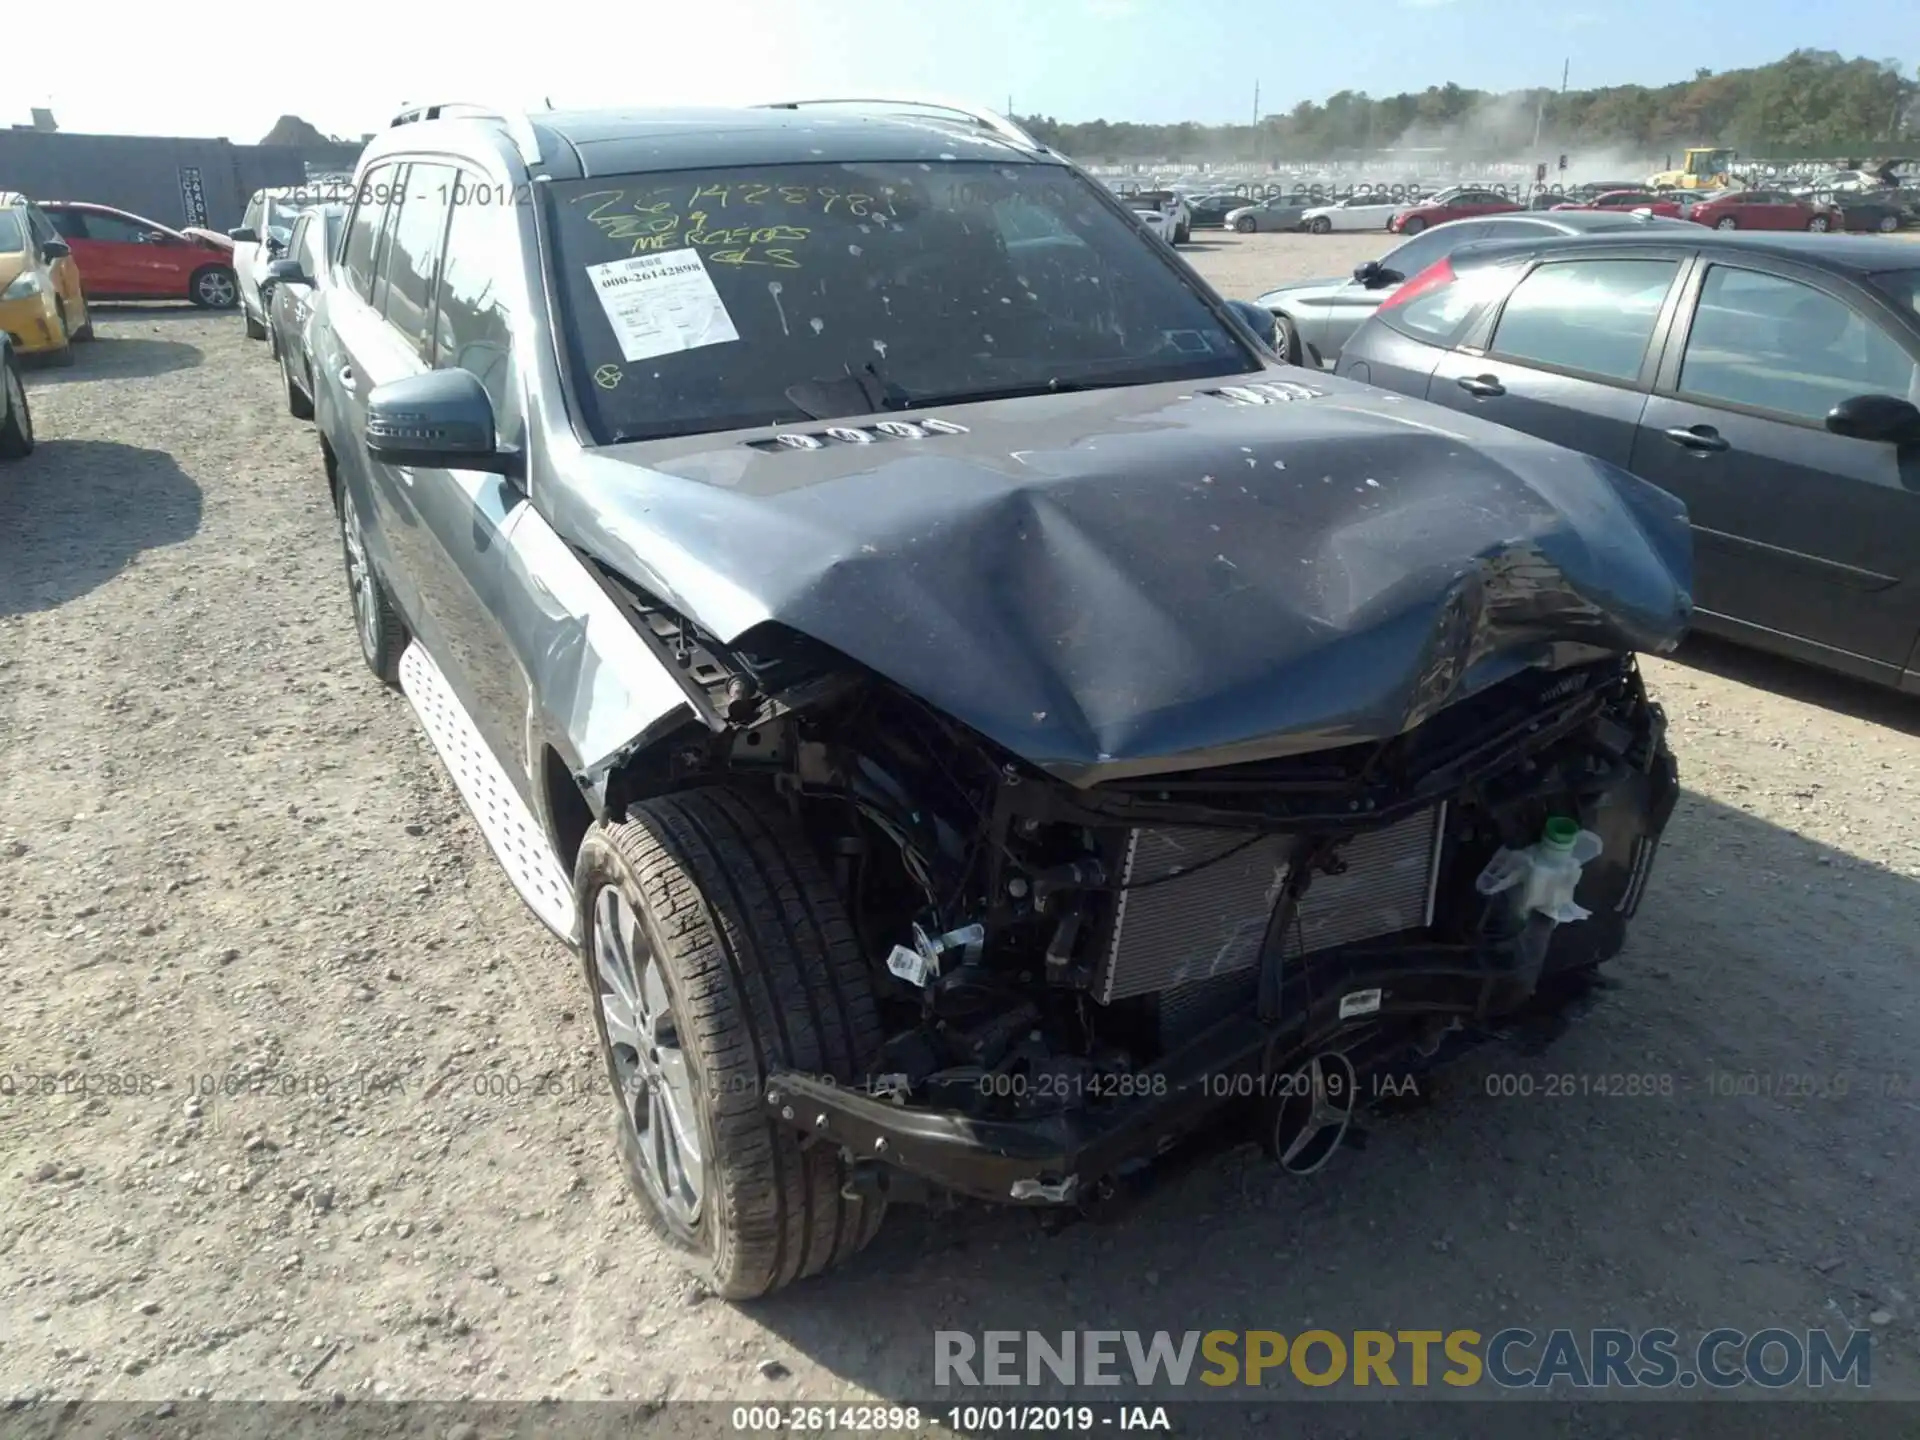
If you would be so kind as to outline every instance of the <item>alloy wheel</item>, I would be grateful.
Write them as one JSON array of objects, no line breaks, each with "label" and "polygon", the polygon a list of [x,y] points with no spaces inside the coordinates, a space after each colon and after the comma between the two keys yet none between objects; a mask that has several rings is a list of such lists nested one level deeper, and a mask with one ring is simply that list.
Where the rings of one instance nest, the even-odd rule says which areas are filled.
[{"label": "alloy wheel", "polygon": [[374,572],[367,553],[351,490],[343,483],[341,487],[341,529],[356,629],[365,654],[371,664],[379,654],[380,638],[378,634],[380,611]]},{"label": "alloy wheel", "polygon": [[8,404],[6,413],[10,417],[17,417],[17,423],[21,436],[28,445],[32,444],[34,436],[31,412],[18,371],[10,364],[0,368],[0,373],[4,373]]},{"label": "alloy wheel", "polygon": [[664,972],[630,903],[616,886],[603,886],[594,900],[588,940],[594,965],[597,998],[606,1044],[609,1071],[636,1154],[641,1178],[651,1200],[671,1222],[691,1233],[698,1228],[706,1182],[703,1143],[691,1069],[683,1046]]},{"label": "alloy wheel", "polygon": [[205,273],[198,283],[199,296],[208,307],[222,309],[231,307],[237,296],[236,284],[230,275],[216,270]]}]

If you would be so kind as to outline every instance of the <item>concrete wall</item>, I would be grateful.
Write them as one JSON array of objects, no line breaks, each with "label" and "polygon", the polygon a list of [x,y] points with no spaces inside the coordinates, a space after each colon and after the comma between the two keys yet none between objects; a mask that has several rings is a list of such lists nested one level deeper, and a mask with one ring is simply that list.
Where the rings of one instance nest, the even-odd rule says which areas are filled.
[{"label": "concrete wall", "polygon": [[[351,171],[359,145],[306,149],[288,146],[246,146],[215,139],[46,133],[27,129],[0,129],[0,190],[16,190],[36,199],[89,201],[121,208],[177,228],[196,223],[223,230],[239,225],[248,196],[261,187],[299,185],[319,171]],[[190,213],[193,195],[204,210],[204,219]]]}]

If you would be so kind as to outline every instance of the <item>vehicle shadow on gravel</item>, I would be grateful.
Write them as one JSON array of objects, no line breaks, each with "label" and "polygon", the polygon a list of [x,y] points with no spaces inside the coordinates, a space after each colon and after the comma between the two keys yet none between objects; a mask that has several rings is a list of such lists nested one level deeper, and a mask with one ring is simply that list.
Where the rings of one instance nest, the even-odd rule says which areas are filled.
[{"label": "vehicle shadow on gravel", "polygon": [[1677,663],[1732,681],[1911,735],[1920,735],[1920,698],[1783,657],[1743,647],[1717,637],[1696,634],[1689,637],[1678,652],[1667,658]]},{"label": "vehicle shadow on gravel", "polygon": [[[1250,1144],[1201,1146],[1119,1221],[1044,1234],[1030,1213],[895,1210],[872,1247],[844,1269],[743,1308],[821,1366],[896,1401],[1116,1403],[1144,1398],[1134,1386],[935,1389],[935,1331],[1038,1331],[1056,1346],[1063,1330],[1170,1331],[1249,1330],[1476,1329],[1670,1325],[1695,1339],[1709,1324],[1866,1326],[1873,1290],[1891,1276],[1881,1246],[1905,1247],[1904,1156],[1920,1152],[1920,1068],[1912,1060],[1910,1007],[1920,996],[1920,882],[1691,791],[1683,793],[1626,951],[1558,1010],[1530,1018],[1447,1064],[1422,1102],[1366,1117],[1363,1136],[1312,1178],[1287,1176]],[[1913,1355],[1875,1348],[1874,1386],[1886,1395],[1920,1384]],[[1188,1382],[1183,1398],[1239,1401],[1220,1412],[1236,1423],[1257,1391]],[[1310,1399],[1291,1379],[1269,1378],[1269,1393]],[[1114,1374],[1131,1377],[1129,1353],[1116,1337]],[[1368,1405],[1342,1406],[1341,1425],[1359,1426]],[[1398,1355],[1401,1398],[1419,1398]]]},{"label": "vehicle shadow on gravel", "polygon": [[95,340],[76,346],[74,365],[55,369],[41,367],[32,372],[30,387],[76,383],[105,378],[146,379],[202,365],[204,353],[195,345],[170,339],[100,333]]},{"label": "vehicle shadow on gravel", "polygon": [[142,552],[182,542],[198,532],[202,517],[201,489],[165,451],[104,441],[41,439],[31,457],[9,464],[0,476],[0,617],[55,609],[111,580]]}]

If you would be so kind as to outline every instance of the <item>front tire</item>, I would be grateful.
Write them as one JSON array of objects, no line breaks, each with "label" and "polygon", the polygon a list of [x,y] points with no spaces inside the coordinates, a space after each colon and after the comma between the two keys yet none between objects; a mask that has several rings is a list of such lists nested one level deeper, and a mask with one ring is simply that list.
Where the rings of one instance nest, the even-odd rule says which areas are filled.
[{"label": "front tire", "polygon": [[1738,229],[1738,224],[1736,218],[1732,216],[1726,216],[1716,222],[1714,228],[1723,231],[1732,231]]},{"label": "front tire", "polygon": [[835,1150],[801,1145],[798,1131],[766,1115],[767,1073],[786,1065],[852,1082],[864,1076],[882,1036],[868,968],[839,895],[794,820],[770,795],[711,787],[662,796],[632,808],[622,823],[593,825],[582,844],[575,876],[583,968],[593,1000],[596,1032],[619,1110],[618,1135],[621,1158],[651,1227],[716,1294],[734,1300],[765,1295],[848,1260],[870,1241],[884,1216],[880,1197],[852,1193]]},{"label": "front tire", "polygon": [[1413,218],[1406,221],[1399,232],[1404,236],[1410,236],[1419,234],[1428,226],[1423,219]]},{"label": "front tire", "polygon": [[295,384],[288,356],[276,343],[276,349],[280,351],[278,357],[286,393],[286,402],[289,413],[296,419],[313,420],[315,412],[312,399]]},{"label": "front tire", "polygon": [[[262,340],[267,338],[268,330],[264,320],[256,320],[243,301],[241,305],[247,338],[254,340]],[[262,312],[264,316],[267,297],[263,291],[261,296]]]},{"label": "front tire", "polygon": [[1901,227],[1900,217],[1890,213],[1882,216],[1876,223],[1876,229],[1881,233],[1892,233],[1898,231]]},{"label": "front tire", "polygon": [[1332,227],[1330,219],[1324,216],[1317,216],[1309,221],[1308,226],[1309,232],[1318,235],[1330,234]]},{"label": "front tire", "polygon": [[86,318],[83,324],[71,333],[71,341],[75,343],[92,342],[96,337],[91,307],[83,292],[81,296],[81,306]]},{"label": "front tire", "polygon": [[1257,222],[1251,217],[1242,216],[1236,221],[1234,227],[1237,233],[1244,234],[1252,234],[1257,232]]},{"label": "front tire", "polygon": [[10,354],[4,366],[0,368],[0,384],[5,386],[8,401],[7,418],[0,426],[0,459],[19,459],[31,454],[34,448],[34,436],[30,406],[17,362]]},{"label": "front tire", "polygon": [[343,476],[338,486],[337,509],[355,627],[363,658],[372,672],[386,685],[397,688],[399,660],[407,642],[405,627],[372,563],[364,530],[349,486]]},{"label": "front tire", "polygon": [[239,299],[237,283],[231,270],[223,266],[213,265],[197,270],[190,279],[188,297],[196,307],[211,309],[232,309]]},{"label": "front tire", "polygon": [[1181,245],[1189,243],[1191,238],[1191,231],[1189,226],[1181,226],[1176,229],[1174,237],[1174,244]]},{"label": "front tire", "polygon": [[1290,318],[1282,314],[1275,314],[1276,348],[1287,363],[1297,366],[1305,365],[1305,350],[1300,334]]},{"label": "front tire", "polygon": [[1826,233],[1830,228],[1830,221],[1827,216],[1817,215],[1810,218],[1807,224],[1807,230],[1812,233]]}]

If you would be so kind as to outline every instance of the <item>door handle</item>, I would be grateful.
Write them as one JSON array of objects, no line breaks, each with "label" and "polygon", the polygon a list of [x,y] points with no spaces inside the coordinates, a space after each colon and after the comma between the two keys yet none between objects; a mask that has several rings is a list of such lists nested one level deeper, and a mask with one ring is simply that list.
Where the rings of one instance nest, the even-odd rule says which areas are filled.
[{"label": "door handle", "polygon": [[1457,381],[1459,387],[1478,397],[1487,397],[1500,396],[1506,393],[1504,387],[1495,376],[1488,375],[1460,377]]},{"label": "door handle", "polygon": [[355,382],[354,372],[351,366],[343,366],[338,373],[340,382],[345,386],[352,387]]},{"label": "door handle", "polygon": [[1714,427],[1705,424],[1692,427],[1676,427],[1665,429],[1664,434],[1669,440],[1683,448],[1699,453],[1724,452],[1730,448],[1730,443],[1718,433]]}]

